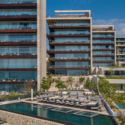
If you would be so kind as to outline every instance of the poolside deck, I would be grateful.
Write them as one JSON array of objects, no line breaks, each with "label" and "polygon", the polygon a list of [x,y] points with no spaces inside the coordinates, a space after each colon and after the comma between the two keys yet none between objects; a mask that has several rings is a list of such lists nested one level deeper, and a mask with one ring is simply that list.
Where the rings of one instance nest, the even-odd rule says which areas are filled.
[{"label": "poolside deck", "polygon": [[57,105],[48,103],[44,103],[37,101],[22,101],[20,102],[32,103],[42,105],[49,105],[63,108],[70,108],[71,109],[83,111],[96,113],[104,115],[108,115],[109,117],[109,114],[105,108],[103,105],[103,108],[102,106],[103,110],[102,112],[98,111],[91,110],[78,108],[76,107],[70,107],[61,105]]}]

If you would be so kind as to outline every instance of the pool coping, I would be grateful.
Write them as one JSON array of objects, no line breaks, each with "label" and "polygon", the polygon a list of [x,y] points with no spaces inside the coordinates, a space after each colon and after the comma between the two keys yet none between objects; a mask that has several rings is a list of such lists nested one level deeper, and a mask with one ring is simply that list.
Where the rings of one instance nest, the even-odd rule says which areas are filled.
[{"label": "pool coping", "polygon": [[[60,124],[65,125],[78,125],[76,124],[70,123],[56,120],[51,119],[38,116],[29,114],[27,114],[15,111],[5,110],[7,109],[2,109],[0,108],[1,111],[3,111],[17,114],[25,116],[27,116],[39,119],[48,121]],[[4,104],[7,105],[9,104]]]}]

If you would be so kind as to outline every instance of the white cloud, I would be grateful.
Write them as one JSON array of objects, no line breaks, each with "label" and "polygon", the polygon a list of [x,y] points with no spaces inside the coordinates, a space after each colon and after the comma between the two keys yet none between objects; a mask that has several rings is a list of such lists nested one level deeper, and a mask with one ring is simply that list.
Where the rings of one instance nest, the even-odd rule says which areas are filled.
[{"label": "white cloud", "polygon": [[93,20],[93,25],[114,25],[114,27],[116,31],[116,36],[118,37],[122,36],[120,37],[125,37],[125,19],[113,19],[109,20]]}]

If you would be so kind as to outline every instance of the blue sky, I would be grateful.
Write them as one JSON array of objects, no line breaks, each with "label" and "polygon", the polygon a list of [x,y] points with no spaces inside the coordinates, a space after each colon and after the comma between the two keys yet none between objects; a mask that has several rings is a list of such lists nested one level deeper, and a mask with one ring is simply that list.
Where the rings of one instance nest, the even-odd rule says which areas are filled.
[{"label": "blue sky", "polygon": [[93,25],[114,25],[117,32],[117,36],[124,36],[125,38],[125,0],[47,0],[47,16],[54,16],[54,11],[57,10],[91,10],[91,13],[93,21]]}]

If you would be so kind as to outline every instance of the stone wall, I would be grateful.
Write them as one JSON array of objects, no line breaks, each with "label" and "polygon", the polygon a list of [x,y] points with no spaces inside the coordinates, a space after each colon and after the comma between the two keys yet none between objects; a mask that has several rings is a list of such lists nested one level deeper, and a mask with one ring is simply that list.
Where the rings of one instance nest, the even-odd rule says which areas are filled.
[{"label": "stone wall", "polygon": [[7,123],[11,124],[12,125],[63,125],[63,124],[51,122],[51,121],[44,120],[31,117],[18,114],[5,111],[0,110],[0,118],[5,119],[6,119]]}]

